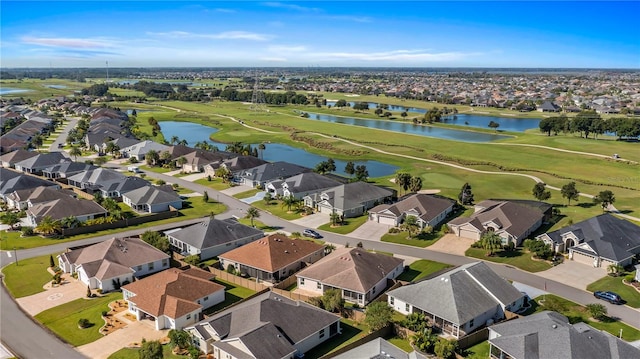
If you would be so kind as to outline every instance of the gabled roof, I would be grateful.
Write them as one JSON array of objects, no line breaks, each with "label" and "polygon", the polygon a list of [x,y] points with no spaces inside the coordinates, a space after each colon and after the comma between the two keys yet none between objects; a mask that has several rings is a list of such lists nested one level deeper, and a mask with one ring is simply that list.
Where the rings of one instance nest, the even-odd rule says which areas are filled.
[{"label": "gabled roof", "polygon": [[267,163],[242,171],[240,175],[241,177],[255,181],[264,182],[280,178],[281,179],[285,178],[305,172],[310,172],[311,169],[287,162],[279,161],[280,162]]},{"label": "gabled roof", "polygon": [[382,338],[377,338],[367,342],[339,355],[332,357],[335,359],[402,359],[423,358],[427,358],[420,354],[413,352],[410,354],[397,347],[386,340]]},{"label": "gabled roof", "polygon": [[75,174],[81,172],[97,169],[98,167],[90,164],[79,162],[66,162],[54,165],[43,169],[43,172],[48,173],[54,173],[65,174],[65,176],[69,176],[71,174]]},{"label": "gabled roof", "polygon": [[32,189],[42,186],[58,186],[56,183],[33,176],[25,174],[4,168],[0,168],[0,194],[7,195],[17,190]]},{"label": "gabled roof", "polygon": [[321,195],[321,199],[326,196],[329,203],[334,207],[342,210],[346,210],[360,207],[364,202],[381,199],[392,196],[394,192],[388,189],[360,181],[345,184],[323,191]]},{"label": "gabled roof", "polygon": [[246,156],[242,155],[232,158],[228,159],[223,162],[224,166],[232,173],[243,170],[256,167],[264,164],[269,163],[268,162],[256,157],[252,156]]},{"label": "gabled roof", "polygon": [[[283,358],[288,357],[297,350],[281,333],[276,326],[270,323],[264,323],[264,324],[241,335],[236,338],[215,342],[214,346],[218,347],[225,352],[230,354],[235,358],[243,359],[264,358]],[[246,353],[237,346],[231,343],[239,340],[250,354]]]},{"label": "gabled roof", "polygon": [[16,163],[38,155],[38,152],[31,151],[27,151],[22,149],[17,150],[13,151],[0,156],[0,162],[6,162],[12,165]]},{"label": "gabled roof", "polygon": [[282,234],[276,233],[250,243],[220,255],[219,257],[239,263],[268,272],[274,272],[290,264],[300,261],[305,257],[324,248],[323,246],[311,241],[298,239],[292,239]]},{"label": "gabled roof", "polygon": [[491,326],[490,330],[498,334],[497,338],[488,340],[492,345],[499,348],[515,359],[522,359],[537,358],[541,359],[550,358],[575,359],[623,359],[640,357],[640,350],[608,333],[594,328],[584,323],[570,324],[566,317],[556,312],[546,311]]},{"label": "gabled roof", "polygon": [[253,237],[259,235],[264,235],[262,231],[257,229],[240,223],[236,220],[232,218],[221,220],[209,218],[203,221],[170,233],[170,236],[201,250],[212,247],[246,238]]},{"label": "gabled roof", "polygon": [[455,201],[447,198],[425,194],[414,194],[392,205],[380,205],[373,208],[368,212],[378,213],[386,210],[392,212],[397,217],[409,211],[417,213],[418,218],[426,222],[430,221],[438,215],[455,204]]},{"label": "gabled roof", "polygon": [[314,172],[307,172],[286,178],[280,185],[285,186],[285,184],[291,193],[301,193],[326,189],[341,185],[340,182]]},{"label": "gabled roof", "polygon": [[110,181],[106,181],[99,183],[100,187],[102,191],[110,192],[117,191],[122,195],[129,192],[143,187],[150,186],[150,182],[145,179],[138,177],[134,176],[130,176],[123,179],[117,179]]},{"label": "gabled roof", "polygon": [[41,186],[34,189],[27,189],[15,191],[8,196],[11,200],[16,201],[29,201],[33,204],[50,201],[64,197],[75,197],[75,193],[73,191],[69,190],[56,189],[51,187]]},{"label": "gabled roof", "polygon": [[22,168],[26,168],[41,169],[65,162],[72,162],[70,158],[66,157],[63,153],[59,152],[50,152],[48,153],[41,153],[36,156],[28,158],[22,161],[16,163],[16,166],[21,166]]},{"label": "gabled roof", "polygon": [[158,204],[170,203],[172,202],[181,201],[180,196],[174,192],[169,192],[162,190],[150,185],[149,185],[125,193],[123,196],[129,198],[133,204],[147,204],[151,205]]},{"label": "gabled roof", "polygon": [[456,324],[461,325],[500,305],[506,306],[516,301],[523,296],[517,289],[494,272],[484,262],[475,262],[454,269],[435,278],[404,286],[391,291],[387,294],[422,310],[435,315]]},{"label": "gabled roof", "polygon": [[122,180],[128,177],[123,174],[114,170],[99,167],[82,172],[69,177],[68,179],[75,182],[82,183],[97,184],[101,184],[105,182],[117,180]]},{"label": "gabled roof", "polygon": [[601,257],[617,261],[621,261],[634,255],[640,253],[640,226],[625,220],[618,218],[611,214],[607,213],[593,217],[581,222],[560,229],[546,234],[555,242],[562,242],[562,236],[570,232],[589,246]]},{"label": "gabled roof", "polygon": [[398,266],[404,264],[402,259],[391,256],[369,252],[360,248],[343,248],[332,251],[332,253],[315,263],[299,272],[296,276],[312,279],[334,287],[345,289],[362,293],[366,293]]},{"label": "gabled roof", "polygon": [[150,140],[146,140],[133,145],[121,149],[122,152],[127,152],[131,155],[137,156],[146,154],[148,151],[152,150],[156,151],[160,153],[169,149],[169,146],[164,145],[154,142]]},{"label": "gabled roof", "polygon": [[196,268],[181,270],[177,268],[171,268],[123,286],[123,288],[135,294],[130,300],[139,308],[145,312],[154,316],[165,315],[171,318],[177,318],[201,308],[201,304],[196,304],[196,300],[220,291],[224,291],[225,287],[209,280],[213,278],[212,274]]},{"label": "gabled roof", "polygon": [[61,196],[50,201],[38,203],[27,209],[27,214],[36,218],[37,223],[40,219],[46,216],[50,216],[52,219],[57,220],[72,216],[75,217],[89,215],[107,214],[107,210],[92,200],[79,199],[69,196]]}]

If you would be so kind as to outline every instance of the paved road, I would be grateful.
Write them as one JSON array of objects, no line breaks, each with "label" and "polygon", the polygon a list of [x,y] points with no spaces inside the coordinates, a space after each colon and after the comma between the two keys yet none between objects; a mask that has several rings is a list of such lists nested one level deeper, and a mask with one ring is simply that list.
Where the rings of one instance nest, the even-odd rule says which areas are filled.
[{"label": "paved road", "polygon": [[50,146],[49,149],[50,152],[60,152],[64,149],[58,148],[59,144],[64,145],[71,129],[75,128],[80,118],[78,117],[67,117],[69,123],[65,127],[62,132],[54,141]]}]

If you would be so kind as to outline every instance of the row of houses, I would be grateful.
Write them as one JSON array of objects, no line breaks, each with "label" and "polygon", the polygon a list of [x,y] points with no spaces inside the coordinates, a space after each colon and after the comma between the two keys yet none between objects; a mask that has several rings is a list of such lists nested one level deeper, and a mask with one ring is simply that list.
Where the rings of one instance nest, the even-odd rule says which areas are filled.
[{"label": "row of houses", "polygon": [[0,137],[0,153],[5,153],[20,149],[24,149],[30,147],[34,138],[39,135],[44,135],[54,130],[55,123],[58,122],[54,118],[44,113],[21,106],[13,105],[0,109],[0,125],[2,128],[7,121],[11,121],[18,124]]}]

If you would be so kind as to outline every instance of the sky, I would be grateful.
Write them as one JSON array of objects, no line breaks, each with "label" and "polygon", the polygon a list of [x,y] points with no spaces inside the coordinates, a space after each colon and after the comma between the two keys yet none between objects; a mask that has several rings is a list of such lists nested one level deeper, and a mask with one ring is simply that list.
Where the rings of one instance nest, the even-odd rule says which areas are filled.
[{"label": "sky", "polygon": [[528,68],[640,68],[640,27],[637,19],[640,12],[640,2],[554,1],[467,1],[268,1],[67,1],[10,1],[0,0],[0,67],[104,67],[147,67],[505,67]]}]

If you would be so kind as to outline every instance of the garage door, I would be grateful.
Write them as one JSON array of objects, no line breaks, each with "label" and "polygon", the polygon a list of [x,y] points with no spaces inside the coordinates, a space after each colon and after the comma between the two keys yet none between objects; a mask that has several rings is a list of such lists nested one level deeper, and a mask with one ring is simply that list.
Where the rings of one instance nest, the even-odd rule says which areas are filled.
[{"label": "garage door", "polygon": [[319,206],[319,209],[321,213],[330,214],[332,213],[332,209],[328,207],[323,206]]},{"label": "garage door", "polygon": [[573,252],[573,260],[577,262],[585,264],[593,267],[594,257],[590,256],[574,251]]},{"label": "garage door", "polygon": [[478,237],[478,233],[475,231],[461,228],[460,231],[460,237],[473,239],[475,240],[479,239]]},{"label": "garage door", "polygon": [[395,218],[391,218],[382,216],[378,216],[378,223],[387,225],[394,226],[396,225]]},{"label": "garage door", "polygon": [[615,263],[609,260],[601,259],[601,267],[603,268],[607,268],[611,265],[615,265]]}]

